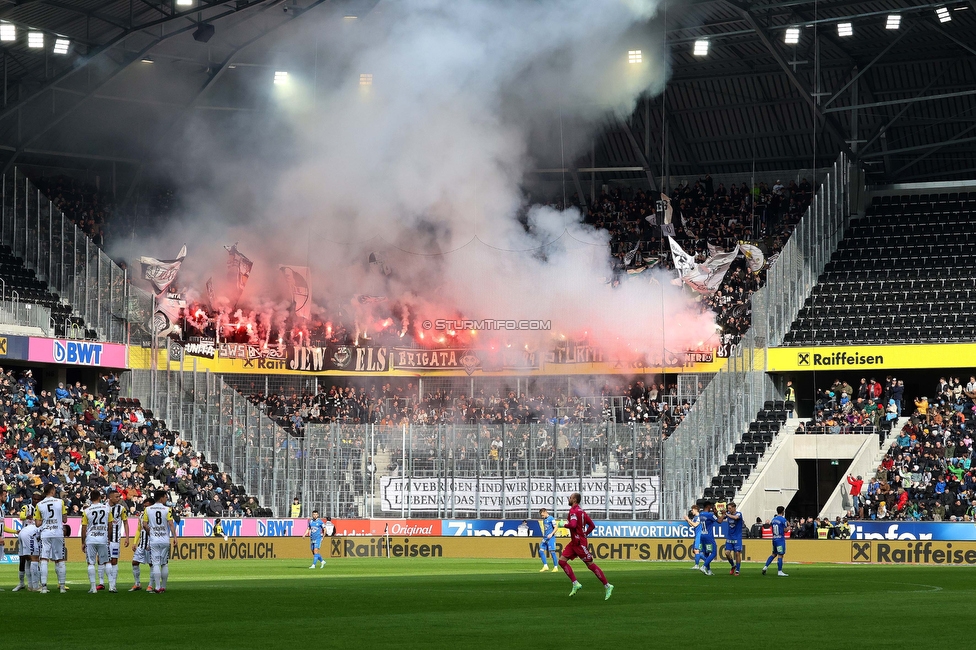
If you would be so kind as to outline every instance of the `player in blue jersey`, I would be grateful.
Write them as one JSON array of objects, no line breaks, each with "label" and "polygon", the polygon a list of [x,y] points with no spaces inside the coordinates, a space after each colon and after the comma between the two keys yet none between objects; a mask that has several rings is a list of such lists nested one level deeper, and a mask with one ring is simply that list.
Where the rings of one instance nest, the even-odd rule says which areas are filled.
[{"label": "player in blue jersey", "polygon": [[705,502],[703,506],[703,511],[699,513],[699,519],[702,530],[701,535],[701,551],[704,557],[704,562],[700,570],[705,574],[709,576],[713,575],[710,569],[711,563],[715,558],[717,554],[717,550],[713,530],[713,525],[722,523],[724,519],[722,514],[716,515],[713,511],[714,505],[710,502]]},{"label": "player in blue jersey", "polygon": [[547,553],[550,553],[553,563],[552,572],[559,572],[558,559],[558,555],[556,549],[556,527],[554,517],[550,515],[546,507],[539,510],[542,521],[542,531],[543,537],[539,549],[539,555],[542,561],[542,568],[539,572],[544,572],[548,571],[547,558]]},{"label": "player in blue jersey", "polygon": [[692,506],[690,512],[690,516],[686,515],[685,520],[694,533],[694,541],[692,549],[694,556],[694,564],[691,568],[695,570],[700,570],[699,564],[702,559],[701,546],[701,536],[702,530],[699,515],[700,511],[697,504]]},{"label": "player in blue jersey", "polygon": [[727,511],[725,515],[727,529],[725,546],[724,550],[726,559],[729,561],[731,567],[730,571],[730,575],[738,576],[740,571],[743,546],[744,517],[737,511],[737,507],[734,502],[730,502],[727,507]]},{"label": "player in blue jersey", "polygon": [[778,506],[776,512],[778,513],[772,519],[770,523],[773,537],[772,542],[772,553],[767,560],[762,570],[762,574],[766,575],[767,569],[775,558],[777,560],[778,570],[777,575],[781,577],[788,577],[788,574],[783,572],[783,564],[786,551],[786,539],[787,521],[784,516],[785,510],[784,506]]},{"label": "player in blue jersey", "polygon": [[320,562],[319,568],[324,568],[326,562],[320,553],[320,549],[325,527],[325,522],[319,518],[319,512],[315,509],[312,514],[312,519],[309,520],[305,536],[310,537],[310,546],[313,559],[313,564],[308,568],[313,569],[317,568],[316,563]]}]

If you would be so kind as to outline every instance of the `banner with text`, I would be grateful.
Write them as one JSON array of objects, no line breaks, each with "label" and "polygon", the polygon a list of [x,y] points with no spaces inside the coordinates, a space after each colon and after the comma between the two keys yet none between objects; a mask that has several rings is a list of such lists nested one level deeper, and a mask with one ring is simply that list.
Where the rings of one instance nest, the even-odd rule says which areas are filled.
[{"label": "banner with text", "polygon": [[408,508],[412,510],[429,511],[438,509],[465,512],[516,510],[535,512],[542,507],[562,507],[571,493],[580,492],[588,510],[595,512],[606,511],[608,503],[610,512],[635,512],[641,516],[651,516],[658,512],[659,477],[595,477],[579,479],[555,479],[551,477],[511,478],[490,477],[472,478],[410,478],[381,476],[381,502],[383,512],[396,512]]}]

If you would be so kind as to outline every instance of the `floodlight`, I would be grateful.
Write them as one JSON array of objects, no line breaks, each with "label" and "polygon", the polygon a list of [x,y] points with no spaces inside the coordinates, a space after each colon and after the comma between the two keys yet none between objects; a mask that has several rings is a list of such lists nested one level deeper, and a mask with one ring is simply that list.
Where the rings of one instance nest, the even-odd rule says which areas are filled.
[{"label": "floodlight", "polygon": [[67,54],[70,44],[70,40],[63,38],[57,38],[53,50],[54,54],[62,55]]},{"label": "floodlight", "polygon": [[896,30],[900,28],[901,16],[900,14],[891,14],[887,16],[886,29],[889,30]]},{"label": "floodlight", "polygon": [[797,27],[789,27],[785,33],[784,40],[786,44],[798,44],[800,35],[800,29]]},{"label": "floodlight", "polygon": [[628,62],[631,64],[638,64],[642,63],[643,59],[641,50],[629,50],[628,53]]},{"label": "floodlight", "polygon": [[944,6],[937,8],[936,13],[941,23],[943,23],[951,21],[951,16],[949,11],[947,7]]},{"label": "floodlight", "polygon": [[288,71],[275,71],[274,76],[274,84],[279,85],[286,84],[288,80]]},{"label": "floodlight", "polygon": [[34,31],[30,31],[28,34],[28,48],[44,48],[44,35],[42,32]]},{"label": "floodlight", "polygon": [[373,82],[373,75],[370,73],[362,73],[360,75],[359,82],[360,86],[371,86]]},{"label": "floodlight", "polygon": [[0,22],[0,41],[7,42],[16,40],[16,26],[11,23],[3,21],[4,22]]},{"label": "floodlight", "polygon": [[837,28],[839,37],[848,37],[853,35],[853,30],[852,23],[847,22],[843,23],[838,23]]},{"label": "floodlight", "polygon": [[696,56],[702,57],[707,55],[709,50],[709,41],[706,39],[700,39],[695,41],[694,46],[693,54]]}]

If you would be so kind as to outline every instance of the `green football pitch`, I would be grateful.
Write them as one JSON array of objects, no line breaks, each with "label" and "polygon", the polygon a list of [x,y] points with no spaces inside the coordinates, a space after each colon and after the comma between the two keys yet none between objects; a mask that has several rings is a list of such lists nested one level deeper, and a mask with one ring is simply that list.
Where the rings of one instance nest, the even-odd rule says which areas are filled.
[{"label": "green football pitch", "polygon": [[85,566],[69,564],[67,594],[10,593],[16,582],[16,567],[0,566],[0,601],[10,640],[36,648],[289,648],[293,647],[392,648],[540,648],[742,647],[859,648],[891,644],[924,647],[944,646],[953,612],[968,612],[976,574],[963,567],[787,565],[790,577],[761,576],[759,564],[744,565],[741,577],[728,576],[728,565],[716,561],[712,578],[688,569],[688,563],[605,562],[601,564],[616,589],[608,602],[596,577],[581,565],[576,569],[584,590],[569,599],[570,582],[562,572],[541,574],[539,562],[502,560],[337,559],[314,571],[302,560],[173,562],[166,594],[125,593],[132,583],[130,564],[120,565],[119,594],[89,594]]}]

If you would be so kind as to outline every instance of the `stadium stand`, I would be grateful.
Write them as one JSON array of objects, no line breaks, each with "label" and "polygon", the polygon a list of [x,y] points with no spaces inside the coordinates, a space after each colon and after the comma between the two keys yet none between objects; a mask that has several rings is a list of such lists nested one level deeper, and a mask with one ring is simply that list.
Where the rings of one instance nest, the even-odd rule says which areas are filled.
[{"label": "stadium stand", "polygon": [[870,482],[866,483],[864,501],[856,505],[853,515],[860,519],[924,520],[945,521],[976,521],[976,469],[972,468],[973,436],[966,424],[976,415],[976,378],[971,378],[964,388],[958,381],[940,383],[932,400],[923,395],[915,401],[915,408],[908,422],[898,434]]},{"label": "stadium stand", "polygon": [[783,341],[787,345],[866,343],[958,342],[970,340],[976,321],[976,234],[971,231],[976,214],[976,192],[947,193],[875,197],[864,218],[854,221]]},{"label": "stadium stand", "polygon": [[8,489],[5,511],[15,513],[33,492],[52,482],[63,487],[70,514],[78,515],[85,502],[86,487],[114,487],[122,493],[126,506],[133,515],[140,512],[147,494],[154,489],[168,489],[177,514],[184,516],[260,516],[268,514],[258,503],[176,432],[168,429],[165,422],[154,418],[152,412],[142,408],[138,400],[112,398],[117,394],[117,379],[109,374],[99,395],[79,383],[68,387],[60,385],[53,394],[40,389],[29,368],[16,377],[13,370],[0,370],[0,400],[4,404],[0,416],[0,473]]},{"label": "stadium stand", "polygon": [[84,320],[72,315],[72,307],[64,304],[58,295],[50,291],[45,283],[37,279],[34,272],[26,268],[21,258],[15,256],[8,246],[0,245],[0,281],[3,287],[3,299],[28,304],[40,305],[49,309],[51,314],[51,327],[55,336],[72,336],[79,337],[83,335],[94,338],[95,334],[92,330],[86,330]]},{"label": "stadium stand", "polygon": [[755,420],[750,423],[747,431],[743,433],[733,452],[727,456],[726,463],[720,467],[718,475],[712,477],[710,486],[705,488],[702,502],[708,500],[728,500],[733,498],[751,474],[773,442],[788,418],[789,411],[786,402],[773,400],[765,403],[763,409],[757,413]]}]

